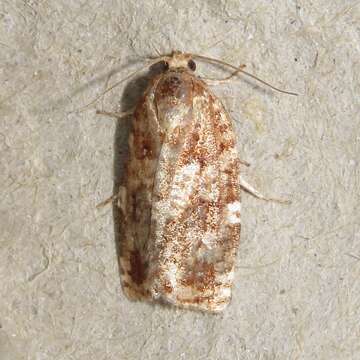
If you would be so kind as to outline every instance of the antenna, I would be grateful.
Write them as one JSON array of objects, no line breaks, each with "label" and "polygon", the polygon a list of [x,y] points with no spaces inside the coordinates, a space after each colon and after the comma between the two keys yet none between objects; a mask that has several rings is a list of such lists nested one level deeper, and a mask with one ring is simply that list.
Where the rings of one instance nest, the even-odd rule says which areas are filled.
[{"label": "antenna", "polygon": [[93,104],[97,101],[103,96],[115,88],[122,83],[130,79],[137,74],[141,72],[150,67],[165,58],[163,57],[157,57],[156,59],[137,70],[136,70],[124,78],[112,85],[101,93],[94,99],[89,103],[82,107],[73,111],[82,111],[84,110]]},{"label": "antenna", "polygon": [[226,66],[236,71],[231,77],[237,74],[238,73],[242,73],[247,76],[267,86],[276,91],[290,95],[297,96],[298,96],[298,94],[293,92],[283,90],[276,87],[268,83],[254,75],[242,69],[242,67],[237,67],[235,66],[220,60],[204,56],[193,54],[192,55],[193,57],[213,63],[219,64],[225,66]]}]

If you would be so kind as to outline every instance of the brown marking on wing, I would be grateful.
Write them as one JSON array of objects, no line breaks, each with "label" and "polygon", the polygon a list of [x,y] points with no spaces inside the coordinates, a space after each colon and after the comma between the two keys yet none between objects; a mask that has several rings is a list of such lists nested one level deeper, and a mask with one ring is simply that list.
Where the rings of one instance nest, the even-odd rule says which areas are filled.
[{"label": "brown marking on wing", "polygon": [[168,135],[167,142],[173,146],[177,146],[177,145],[181,144],[182,141],[181,141],[184,137],[185,135],[183,129],[179,126],[177,126],[169,136]]},{"label": "brown marking on wing", "polygon": [[215,286],[215,279],[216,281],[214,264],[203,261],[199,261],[193,264],[193,268],[183,279],[182,277],[181,283],[186,286],[195,288],[200,291],[204,292],[209,289],[213,290]]},{"label": "brown marking on wing", "polygon": [[134,127],[133,133],[134,139],[133,141],[136,146],[134,149],[135,151],[135,157],[140,160],[143,160],[147,158],[149,159],[153,159],[156,157],[155,150],[154,151],[155,145],[153,140],[153,136],[148,132],[146,132],[142,131],[139,127]]},{"label": "brown marking on wing", "polygon": [[229,164],[224,170],[224,172],[227,176],[227,182],[225,188],[224,186],[223,198],[225,203],[228,204],[233,202],[239,200],[240,196],[239,178],[240,163],[237,159],[229,163]]},{"label": "brown marking on wing", "polygon": [[172,293],[174,289],[173,288],[169,282],[170,281],[165,281],[163,285],[163,289],[165,292],[169,294]]},{"label": "brown marking on wing", "polygon": [[130,271],[128,272],[131,278],[135,284],[140,285],[144,282],[146,273],[145,264],[143,264],[143,260],[139,251],[135,250],[131,252],[130,257]]}]

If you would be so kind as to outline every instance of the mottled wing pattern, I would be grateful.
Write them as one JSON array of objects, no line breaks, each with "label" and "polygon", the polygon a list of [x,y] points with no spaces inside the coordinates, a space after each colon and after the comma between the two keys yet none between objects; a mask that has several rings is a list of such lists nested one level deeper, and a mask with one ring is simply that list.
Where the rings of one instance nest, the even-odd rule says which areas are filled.
[{"label": "mottled wing pattern", "polygon": [[152,195],[154,181],[161,145],[160,133],[157,118],[157,110],[154,101],[154,90],[159,79],[159,76],[153,80],[144,96],[140,101],[135,113],[129,138],[129,156],[126,168],[126,175],[124,183],[120,190],[120,206],[122,210],[122,219],[120,249],[120,266],[122,287],[126,295],[132,299],[145,299],[150,297],[146,284],[148,269],[148,256],[147,249],[150,235]]},{"label": "mottled wing pattern", "polygon": [[232,123],[222,105],[209,91],[204,83],[187,71],[170,71],[155,78],[136,111],[129,146],[130,151],[122,202],[123,216],[123,225],[120,260],[123,287],[128,297],[135,299],[147,298],[162,300],[178,306],[194,308],[206,311],[221,311],[230,301],[235,259],[240,235],[240,208],[239,159],[236,151]]},{"label": "mottled wing pattern", "polygon": [[158,298],[179,306],[190,307],[210,311],[221,311],[230,300],[234,269],[234,264],[240,236],[240,206],[239,161],[235,146],[232,123],[222,105],[209,91],[204,83],[188,73],[175,72],[167,75],[160,81],[155,96],[160,126],[165,129],[165,135],[159,156],[153,191],[151,222],[151,232],[148,245],[149,265],[148,287],[153,298]]}]

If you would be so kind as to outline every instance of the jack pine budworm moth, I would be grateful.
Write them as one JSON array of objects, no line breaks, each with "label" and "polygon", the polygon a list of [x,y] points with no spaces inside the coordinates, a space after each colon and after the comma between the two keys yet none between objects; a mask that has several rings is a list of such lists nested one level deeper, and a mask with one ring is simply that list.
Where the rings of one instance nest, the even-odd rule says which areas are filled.
[{"label": "jack pine budworm moth", "polygon": [[[241,186],[258,197],[269,200],[239,177],[241,162],[236,147],[236,139],[231,119],[221,103],[202,80],[195,75],[196,66],[193,57],[223,63],[212,59],[173,51],[171,55],[162,57],[163,71],[153,78],[133,114],[132,130],[129,139],[129,152],[124,183],[119,190],[119,202],[122,214],[122,235],[120,247],[120,262],[122,286],[127,296],[132,299],[143,299],[168,303],[177,306],[212,312],[222,311],[230,301],[236,256],[239,244],[241,224]],[[240,68],[232,67],[236,73],[241,72],[255,78]],[[259,80],[276,90],[283,91]]]}]

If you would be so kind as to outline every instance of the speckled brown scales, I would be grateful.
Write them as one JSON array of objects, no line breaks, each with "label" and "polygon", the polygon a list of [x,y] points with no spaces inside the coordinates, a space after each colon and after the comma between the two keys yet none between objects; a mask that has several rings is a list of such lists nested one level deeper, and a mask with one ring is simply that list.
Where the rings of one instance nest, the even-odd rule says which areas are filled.
[{"label": "speckled brown scales", "polygon": [[230,302],[235,261],[240,235],[240,161],[236,150],[234,133],[231,121],[221,102],[211,93],[205,83],[193,74],[194,64],[190,55],[174,52],[167,60],[168,69],[154,78],[135,112],[132,132],[129,141],[129,156],[125,183],[121,190],[121,206],[124,217],[120,259],[123,289],[129,298],[158,300],[178,306],[214,312],[221,311]]}]

